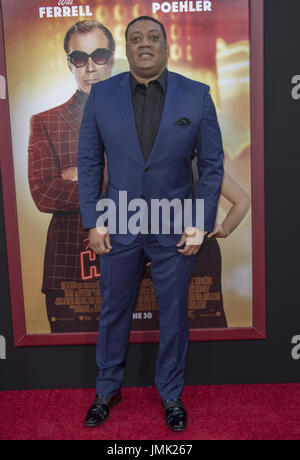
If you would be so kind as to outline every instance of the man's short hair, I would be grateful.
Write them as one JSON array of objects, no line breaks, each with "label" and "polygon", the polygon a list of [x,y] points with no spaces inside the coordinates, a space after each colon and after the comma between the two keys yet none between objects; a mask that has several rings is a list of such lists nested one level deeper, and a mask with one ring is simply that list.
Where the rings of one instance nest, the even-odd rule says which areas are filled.
[{"label": "man's short hair", "polygon": [[163,34],[165,40],[167,40],[167,37],[165,29],[163,24],[154,18],[149,16],[141,16],[137,18],[136,18],[129,23],[126,29],[125,34],[125,38],[127,42],[127,40],[128,30],[130,26],[136,22],[141,21],[146,21],[144,20],[151,21],[152,21],[156,23],[161,27]]},{"label": "man's short hair", "polygon": [[96,29],[100,29],[108,39],[108,46],[109,51],[114,52],[115,50],[115,42],[112,34],[109,29],[102,24],[96,21],[90,20],[83,20],[73,24],[67,32],[64,41],[64,49],[67,55],[70,52],[69,45],[72,35],[76,33],[88,33]]}]

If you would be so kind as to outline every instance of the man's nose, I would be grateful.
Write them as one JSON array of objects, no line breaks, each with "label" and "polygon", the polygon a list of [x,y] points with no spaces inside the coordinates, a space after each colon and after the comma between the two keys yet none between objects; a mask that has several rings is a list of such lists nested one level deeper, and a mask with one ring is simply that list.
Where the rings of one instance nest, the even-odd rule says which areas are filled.
[{"label": "man's nose", "polygon": [[94,62],[90,56],[86,65],[86,71],[89,72],[93,72],[97,70],[96,68],[96,64]]},{"label": "man's nose", "polygon": [[142,38],[140,44],[140,46],[149,46],[149,48],[152,44],[150,40],[147,36],[146,36]]}]

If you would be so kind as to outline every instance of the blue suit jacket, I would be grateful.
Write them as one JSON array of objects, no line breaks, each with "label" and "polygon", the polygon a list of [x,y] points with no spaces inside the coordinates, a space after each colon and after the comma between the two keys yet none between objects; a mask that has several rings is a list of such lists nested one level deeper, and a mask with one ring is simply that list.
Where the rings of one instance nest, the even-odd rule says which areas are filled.
[{"label": "blue suit jacket", "polygon": [[[160,127],[151,153],[146,164],[141,150],[136,129],[132,105],[129,71],[94,85],[86,104],[80,131],[78,161],[79,199],[84,228],[95,228],[97,220],[104,210],[97,210],[97,202],[102,198],[102,174],[105,163],[104,152],[106,152],[109,178],[106,196],[116,203],[117,229],[120,233],[111,234],[111,239],[129,245],[137,236],[129,233],[122,234],[118,221],[119,209],[124,209],[119,202],[119,191],[127,191],[127,202],[143,196],[150,207],[150,199],[180,199],[193,198],[204,199],[204,230],[211,232],[214,228],[223,175],[223,160],[224,156],[221,135],[215,109],[207,85],[193,81],[173,72],[168,72],[166,93]],[[170,246],[178,241],[181,235],[174,233],[174,224],[171,212],[171,226],[169,235],[160,233],[156,236],[162,246]],[[199,179],[194,194],[192,190],[192,174],[191,159],[197,154]],[[176,125],[176,121],[184,117],[190,120],[190,124]],[[137,212],[138,208],[132,211],[127,211],[127,221]],[[195,225],[195,205],[193,211],[193,225]]]}]

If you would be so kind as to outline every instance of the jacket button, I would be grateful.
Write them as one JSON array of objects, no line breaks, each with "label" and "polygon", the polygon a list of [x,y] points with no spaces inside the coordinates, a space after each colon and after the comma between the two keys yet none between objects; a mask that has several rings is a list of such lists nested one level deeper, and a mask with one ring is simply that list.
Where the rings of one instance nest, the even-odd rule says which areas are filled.
[{"label": "jacket button", "polygon": [[144,172],[148,172],[149,171],[149,167],[146,167],[144,170]]}]

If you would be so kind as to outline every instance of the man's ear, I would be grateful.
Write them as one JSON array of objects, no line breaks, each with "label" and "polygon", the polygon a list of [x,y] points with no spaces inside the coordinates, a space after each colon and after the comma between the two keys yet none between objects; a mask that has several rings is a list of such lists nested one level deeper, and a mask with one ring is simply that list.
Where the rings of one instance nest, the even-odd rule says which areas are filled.
[{"label": "man's ear", "polygon": [[167,56],[169,59],[170,55],[170,49],[167,41],[165,39],[165,44],[167,52]]}]

